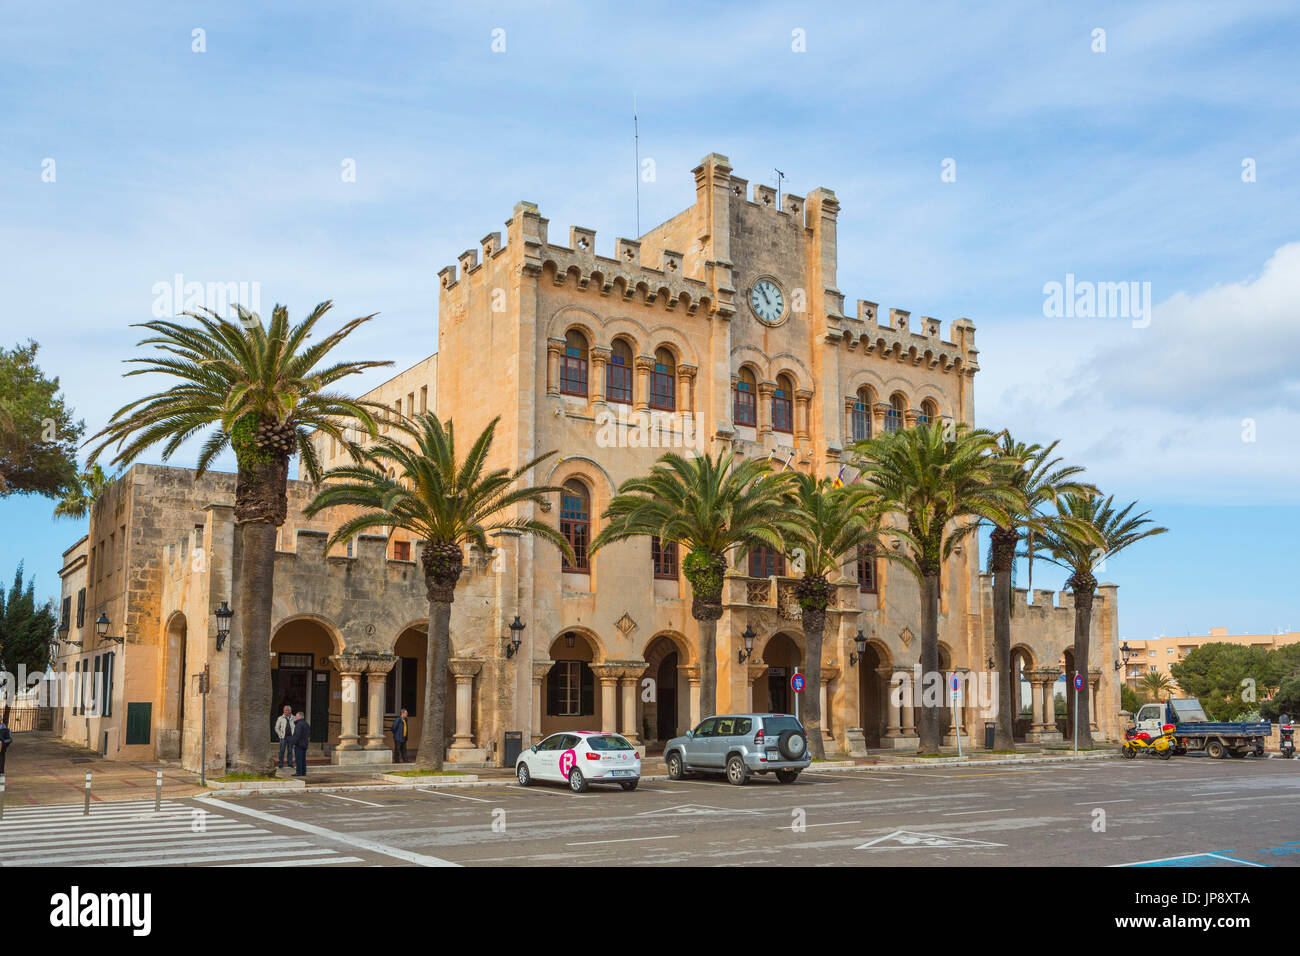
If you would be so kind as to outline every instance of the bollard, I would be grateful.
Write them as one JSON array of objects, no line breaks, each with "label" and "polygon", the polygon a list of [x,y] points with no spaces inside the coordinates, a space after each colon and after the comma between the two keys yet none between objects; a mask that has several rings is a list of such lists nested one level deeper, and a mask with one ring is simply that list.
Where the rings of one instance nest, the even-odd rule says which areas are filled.
[{"label": "bollard", "polygon": [[86,772],[85,787],[85,792],[83,816],[89,815],[91,796],[91,781],[92,775],[90,771]]},{"label": "bollard", "polygon": [[6,782],[6,778],[4,774],[0,774],[0,821],[3,821],[4,815],[5,790]]},{"label": "bollard", "polygon": [[156,776],[155,809],[155,812],[160,812],[161,808],[163,774],[161,770],[158,770]]}]

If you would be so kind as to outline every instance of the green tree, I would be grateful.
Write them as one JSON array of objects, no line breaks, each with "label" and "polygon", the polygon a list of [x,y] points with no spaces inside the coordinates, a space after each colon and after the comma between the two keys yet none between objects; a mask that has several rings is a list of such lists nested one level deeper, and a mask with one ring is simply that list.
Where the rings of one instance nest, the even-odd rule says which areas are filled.
[{"label": "green tree", "polygon": [[0,671],[17,674],[20,665],[25,666],[28,674],[43,673],[48,665],[57,622],[52,601],[38,607],[34,592],[34,580],[23,581],[23,567],[20,562],[7,595],[0,590]]},{"label": "green tree", "polygon": [[[887,529],[904,547],[881,549],[882,557],[902,563],[918,581],[921,591],[921,631],[920,664],[925,682],[933,682],[939,674],[938,620],[941,573],[958,545],[977,531],[980,519],[1004,527],[1012,524],[1011,512],[1024,506],[1023,496],[1006,481],[1006,465],[1000,457],[996,435],[961,424],[954,428],[937,421],[856,443],[854,464],[861,470],[856,483],[879,496],[886,508],[901,517],[901,524]],[[914,688],[923,705],[917,709],[921,752],[938,752],[944,730],[939,721],[940,707],[932,706],[927,695]]]},{"label": "green tree", "polygon": [[60,501],[56,505],[53,513],[55,518],[83,519],[89,514],[94,505],[117,477],[110,477],[99,464],[94,464],[86,471],[76,476],[73,482]]},{"label": "green tree", "polygon": [[993,576],[993,657],[998,678],[998,701],[994,745],[996,750],[1014,750],[1013,677],[1011,663],[1012,580],[1017,544],[1022,537],[1029,537],[1028,555],[1031,562],[1033,555],[1032,538],[1043,526],[1045,508],[1063,494],[1089,494],[1096,490],[1076,478],[1084,471],[1081,467],[1062,465],[1062,458],[1052,456],[1058,443],[1054,441],[1046,447],[1016,441],[1006,430],[999,435],[999,454],[1005,464],[1003,480],[1019,493],[1019,500],[1008,506],[1009,524],[994,526],[990,538],[990,566]]},{"label": "green tree", "polygon": [[526,486],[520,482],[554,451],[546,453],[513,470],[486,468],[498,420],[494,419],[475,440],[462,461],[457,457],[453,422],[442,423],[432,412],[416,416],[408,430],[414,442],[380,435],[357,463],[328,470],[323,487],[304,511],[309,517],[333,507],[358,508],[362,511],[342,523],[330,539],[329,546],[374,528],[409,530],[422,543],[421,560],[429,606],[426,665],[425,715],[416,767],[442,770],[446,738],[445,721],[451,607],[464,563],[464,545],[473,545],[483,556],[492,551],[487,535],[504,530],[534,535],[557,546],[571,561],[575,557],[567,539],[553,526],[520,514],[561,489],[553,486]]},{"label": "green tree", "polygon": [[879,547],[881,540],[880,524],[883,508],[870,490],[854,485],[836,488],[830,479],[796,472],[790,483],[789,512],[779,526],[796,570],[802,571],[794,590],[801,609],[801,623],[805,638],[805,667],[808,691],[804,695],[801,715],[809,736],[811,755],[818,760],[824,758],[820,701],[821,663],[826,614],[834,589],[829,577],[848,561],[855,560],[859,547]]},{"label": "green tree", "polygon": [[1158,702],[1171,690],[1173,683],[1169,677],[1157,671],[1148,671],[1139,681],[1139,686],[1151,702]]},{"label": "green tree", "polygon": [[[1048,519],[1035,542],[1035,549],[1049,561],[1070,572],[1066,582],[1074,595],[1074,631],[1073,654],[1076,668],[1086,674],[1089,660],[1091,616],[1097,582],[1092,570],[1106,560],[1145,538],[1167,532],[1167,528],[1152,526],[1146,511],[1133,516],[1135,501],[1116,511],[1113,505],[1113,497],[1102,498],[1092,495],[1067,494],[1056,500],[1057,513]],[[1089,693],[1078,694],[1078,747],[1091,746]]]},{"label": "green tree", "polygon": [[1170,672],[1185,693],[1198,699],[1206,713],[1213,720],[1232,720],[1257,708],[1259,700],[1279,682],[1278,659],[1266,649],[1215,641],[1193,649],[1182,660],[1170,665]]},{"label": "green tree", "polygon": [[88,441],[100,442],[89,455],[90,466],[111,445],[114,465],[127,466],[160,442],[164,462],[201,430],[211,428],[198,456],[197,469],[201,475],[228,445],[233,449],[237,463],[235,517],[240,544],[234,582],[235,616],[231,635],[239,648],[240,726],[232,763],[236,772],[264,772],[274,768],[266,726],[271,706],[270,652],[276,531],[286,518],[289,459],[296,453],[313,482],[322,475],[311,437],[314,431],[334,438],[356,453],[357,447],[344,432],[358,423],[373,435],[376,423],[371,413],[382,406],[327,390],[341,378],[393,363],[367,360],[321,364],[351,333],[373,316],[352,319],[335,331],[315,339],[315,327],[332,306],[326,300],[299,323],[291,326],[286,306],[275,306],[268,326],[258,315],[236,305],[237,321],[225,319],[210,310],[182,314],[189,322],[157,320],[140,325],[153,333],[138,344],[155,348],[155,354],[126,360],[139,365],[125,375],[163,374],[180,383],[132,402],[115,412],[105,427]]},{"label": "green tree", "polygon": [[0,348],[0,499],[15,494],[36,494],[49,497],[59,496],[72,484],[77,473],[76,447],[84,431],[84,423],[74,420],[59,388],[59,379],[46,377],[36,363],[37,343],[30,341],[11,350]]},{"label": "green tree", "polygon": [[774,474],[764,460],[750,459],[737,463],[730,448],[715,456],[703,455],[688,458],[670,452],[659,459],[648,475],[623,481],[602,517],[606,523],[590,545],[593,554],[608,544],[639,536],[657,536],[664,543],[676,543],[685,554],[681,567],[692,589],[692,616],[698,625],[701,668],[701,715],[716,713],[717,623],[722,613],[722,592],[728,553],[734,550],[740,562],[754,546],[764,545],[782,553],[786,549],[779,527],[785,512],[789,474]]},{"label": "green tree", "polygon": [[1127,684],[1121,685],[1121,709],[1135,715],[1142,703],[1140,698],[1136,691]]}]

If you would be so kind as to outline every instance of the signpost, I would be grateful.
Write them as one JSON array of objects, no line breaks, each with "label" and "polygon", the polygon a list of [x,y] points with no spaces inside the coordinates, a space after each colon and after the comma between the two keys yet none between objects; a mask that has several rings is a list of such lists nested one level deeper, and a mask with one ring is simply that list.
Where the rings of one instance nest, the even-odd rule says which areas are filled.
[{"label": "signpost", "polygon": [[796,695],[794,709],[796,717],[802,720],[801,694],[804,690],[806,680],[804,676],[796,671],[790,678],[790,686]]},{"label": "signpost", "polygon": [[1081,673],[1076,671],[1074,679],[1074,706],[1073,725],[1074,747],[1075,754],[1078,755],[1078,696],[1083,684],[1083,677]]},{"label": "signpost", "polygon": [[953,673],[950,681],[951,693],[951,704],[953,711],[953,720],[957,743],[958,757],[962,757],[961,723],[958,709],[962,700],[959,674]]}]

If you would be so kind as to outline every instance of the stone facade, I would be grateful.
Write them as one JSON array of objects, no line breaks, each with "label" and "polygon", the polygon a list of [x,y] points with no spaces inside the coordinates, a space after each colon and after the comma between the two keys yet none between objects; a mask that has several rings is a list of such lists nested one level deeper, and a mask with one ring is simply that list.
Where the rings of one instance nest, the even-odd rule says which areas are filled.
[{"label": "stone facade", "polygon": [[[734,176],[726,157],[711,153],[694,170],[696,203],[638,239],[616,239],[612,256],[597,255],[594,231],[572,226],[567,245],[553,243],[536,205],[520,202],[505,225],[440,272],[438,352],[367,395],[405,415],[427,408],[454,420],[462,444],[499,416],[491,467],[515,467],[553,450],[532,480],[569,489],[528,516],[593,534],[619,482],[646,471],[666,448],[734,451],[833,476],[841,473],[850,441],[929,418],[974,423],[973,381],[978,368],[973,323],[958,318],[944,336],[937,320],[860,301],[846,314],[836,272],[837,199],[829,189],[783,196]],[[577,568],[565,568],[557,549],[528,537],[502,533],[490,555],[472,555],[453,604],[449,755],[454,759],[498,761],[507,730],[533,738],[560,729],[612,729],[647,744],[686,730],[698,719],[700,660],[688,586],[674,562],[643,539],[611,546]],[[297,701],[305,691],[327,723],[319,742],[341,762],[380,760],[388,746],[378,724],[410,705],[416,746],[422,714],[427,607],[415,543],[400,532],[323,550],[325,537],[339,516],[301,517],[310,485],[294,481],[277,563],[273,653],[277,692]],[[113,489],[134,502],[123,579],[91,583],[92,602],[115,602],[127,620],[126,648],[151,675],[135,686],[154,703],[157,753],[199,760],[193,674],[210,665],[208,762],[220,767],[234,737],[238,642],[216,651],[212,609],[231,599],[233,476],[137,465]],[[821,689],[830,751],[916,746],[914,713],[890,703],[889,676],[912,667],[919,656],[920,589],[897,565],[871,559],[848,563],[828,613]],[[718,708],[795,710],[788,677],[803,664],[804,643],[790,578],[775,564],[729,570],[718,632]],[[1012,629],[1032,739],[1059,739],[1049,703],[1074,638],[1070,596],[1018,591]],[[944,667],[955,672],[984,672],[992,647],[992,595],[974,541],[951,559],[943,578],[939,626]],[[1090,671],[1097,733],[1114,739],[1118,731],[1116,588],[1102,585],[1094,609]],[[113,506],[106,498],[94,512],[90,541],[101,538]],[[970,699],[961,727],[982,737],[982,717]],[[514,616],[526,624],[518,654],[506,656]],[[740,636],[749,625],[759,634],[750,658],[742,660]],[[337,464],[342,451],[321,438],[321,459]],[[869,638],[861,660],[853,651],[859,629]]]}]

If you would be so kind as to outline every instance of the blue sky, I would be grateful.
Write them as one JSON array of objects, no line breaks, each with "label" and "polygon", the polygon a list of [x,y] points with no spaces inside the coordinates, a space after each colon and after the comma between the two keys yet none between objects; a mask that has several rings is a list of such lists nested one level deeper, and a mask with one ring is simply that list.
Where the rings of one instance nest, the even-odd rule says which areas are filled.
[{"label": "blue sky", "polygon": [[[1035,440],[1053,439],[1109,493],[1140,500],[1172,533],[1110,563],[1105,576],[1121,585],[1121,634],[1132,639],[1226,626],[1235,632],[1300,628],[1294,596],[1297,558],[1278,531],[1300,520],[1300,364],[1300,66],[1300,14],[1288,3],[873,5],[860,10],[804,3],[626,5],[359,3],[6,5],[0,44],[0,270],[4,342],[38,339],[42,358],[92,432],[144,382],[118,378],[162,281],[259,282],[264,308],[285,301],[296,315],[331,297],[340,318],[379,311],[380,317],[348,344],[350,356],[412,363],[436,347],[436,271],[504,222],[519,199],[537,202],[561,238],[571,223],[596,228],[599,253],[636,232],[630,113],[637,95],[642,157],[654,160],[656,179],[640,186],[643,230],[692,202],[691,167],[711,150],[729,155],[738,176],[774,185],[778,166],[796,195],[826,185],[840,198],[839,285],[850,305],[860,297],[944,321],[967,315],[978,327],[977,421]],[[0,579],[22,558],[42,593],[57,594],[58,554],[81,533],[74,523],[52,524],[46,500],[0,501]],[[1044,317],[1044,286],[1070,275],[1086,281],[1150,283],[1153,319]],[[1061,575],[1035,569],[1045,587],[1058,587]],[[193,52],[193,30],[203,29],[206,52]],[[951,158],[956,181],[940,178]],[[354,160],[355,183],[340,174]]]}]

